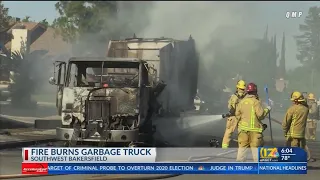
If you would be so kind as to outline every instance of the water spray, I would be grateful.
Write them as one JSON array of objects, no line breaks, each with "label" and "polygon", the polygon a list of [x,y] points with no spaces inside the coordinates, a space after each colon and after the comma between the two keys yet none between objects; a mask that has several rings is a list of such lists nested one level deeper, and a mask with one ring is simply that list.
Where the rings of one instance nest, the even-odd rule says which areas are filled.
[{"label": "water spray", "polygon": [[[227,114],[222,114],[222,118],[228,118],[232,116],[234,116],[230,113],[225,113]],[[262,124],[263,128],[263,131],[267,129],[268,127],[268,125],[266,124]]]}]

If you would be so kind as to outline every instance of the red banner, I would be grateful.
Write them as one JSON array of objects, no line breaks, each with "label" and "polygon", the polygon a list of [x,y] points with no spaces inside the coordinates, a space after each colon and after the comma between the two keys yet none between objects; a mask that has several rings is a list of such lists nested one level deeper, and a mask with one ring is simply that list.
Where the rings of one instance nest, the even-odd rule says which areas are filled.
[{"label": "red banner", "polygon": [[48,174],[48,163],[22,163],[22,174],[42,174],[40,175]]}]

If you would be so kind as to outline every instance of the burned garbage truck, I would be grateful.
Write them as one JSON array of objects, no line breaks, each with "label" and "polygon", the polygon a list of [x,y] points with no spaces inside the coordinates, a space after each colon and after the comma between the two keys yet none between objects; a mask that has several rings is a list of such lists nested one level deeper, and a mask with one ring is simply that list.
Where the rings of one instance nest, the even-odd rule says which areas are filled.
[{"label": "burned garbage truck", "polygon": [[163,81],[166,85],[165,89],[157,99],[161,106],[161,113],[165,115],[170,115],[179,116],[181,111],[193,111],[195,108],[195,98],[197,94],[199,59],[196,49],[195,41],[191,36],[186,40],[178,40],[170,38],[137,38],[134,34],[133,38],[128,38],[124,40],[111,40],[109,43],[107,55],[108,57],[125,58],[136,58],[144,60],[152,67],[157,70],[157,81]]},{"label": "burned garbage truck", "polygon": [[58,140],[64,141],[66,146],[74,146],[80,144],[97,144],[100,146],[106,146],[115,143],[122,146],[136,146],[140,143],[151,143],[152,131],[151,114],[155,111],[148,105],[157,103],[152,102],[163,89],[165,85],[160,83],[154,84],[153,74],[157,71],[150,71],[148,65],[145,61],[134,58],[114,58],[104,57],[100,58],[84,57],[73,57],[67,63],[63,62],[55,62],[58,69],[54,77],[50,78],[49,83],[58,86],[57,95],[57,107],[62,119],[62,127],[57,128],[56,132]]},{"label": "burned garbage truck", "polygon": [[198,67],[198,57],[194,41],[191,37],[187,40],[183,41],[166,38],[131,38],[123,40],[113,40],[109,42],[106,57],[102,58],[71,58],[68,63],[58,61],[56,65],[58,67],[57,76],[51,78],[50,83],[58,86],[57,95],[57,107],[62,119],[62,127],[57,129],[57,136],[59,140],[65,141],[67,146],[73,146],[80,143],[96,143],[100,146],[119,145],[123,146],[153,145],[153,133],[155,132],[154,119],[166,118],[170,116],[179,118],[180,113],[195,109],[194,104],[194,99],[197,93]]}]

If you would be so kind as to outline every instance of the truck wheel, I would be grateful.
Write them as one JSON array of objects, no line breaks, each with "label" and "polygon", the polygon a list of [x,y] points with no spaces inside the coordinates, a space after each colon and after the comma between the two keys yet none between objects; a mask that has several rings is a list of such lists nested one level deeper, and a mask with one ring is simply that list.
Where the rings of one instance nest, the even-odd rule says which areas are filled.
[{"label": "truck wheel", "polygon": [[39,129],[54,129],[58,127],[61,127],[61,120],[48,120],[42,119],[39,119],[35,120],[34,128]]}]

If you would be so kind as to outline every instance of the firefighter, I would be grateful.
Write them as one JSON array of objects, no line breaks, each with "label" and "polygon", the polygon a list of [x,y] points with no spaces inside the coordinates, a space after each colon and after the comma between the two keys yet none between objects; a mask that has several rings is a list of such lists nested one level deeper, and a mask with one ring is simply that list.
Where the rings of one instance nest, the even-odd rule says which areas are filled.
[{"label": "firefighter", "polygon": [[239,102],[236,110],[235,115],[238,120],[238,142],[239,148],[238,150],[237,161],[242,161],[240,162],[246,161],[246,152],[250,146],[252,154],[254,161],[258,161],[258,156],[257,151],[259,147],[264,145],[263,134],[264,128],[265,130],[265,125],[261,122],[266,116],[270,111],[272,107],[268,106],[264,109],[258,97],[257,90],[257,85],[253,83],[247,85],[246,93],[248,94]]},{"label": "firefighter", "polygon": [[317,120],[319,120],[319,108],[317,104],[316,99],[313,93],[309,93],[308,96],[309,116],[308,114],[308,116],[306,128],[306,137],[305,135],[306,140],[316,140],[316,134],[317,124]]},{"label": "firefighter", "polygon": [[242,99],[245,95],[245,91],[246,85],[245,81],[241,80],[240,79],[237,83],[236,88],[236,92],[233,94],[231,96],[228,102],[228,106],[229,112],[226,116],[227,118],[226,127],[222,143],[222,148],[228,148],[231,140],[232,135],[235,130],[237,126],[237,120],[234,114],[236,109],[236,107],[240,99]]},{"label": "firefighter", "polygon": [[288,109],[284,118],[282,124],[283,131],[286,138],[286,143],[288,147],[299,147],[305,149],[306,149],[305,131],[306,129],[307,120],[309,112],[309,109],[305,99],[301,93],[297,91],[296,91],[291,94],[291,101],[294,101],[293,102],[292,106]]}]

